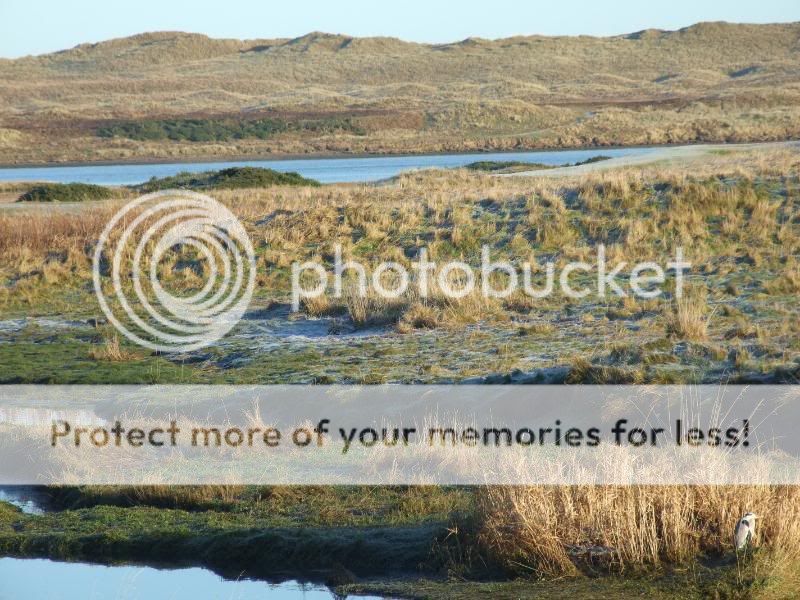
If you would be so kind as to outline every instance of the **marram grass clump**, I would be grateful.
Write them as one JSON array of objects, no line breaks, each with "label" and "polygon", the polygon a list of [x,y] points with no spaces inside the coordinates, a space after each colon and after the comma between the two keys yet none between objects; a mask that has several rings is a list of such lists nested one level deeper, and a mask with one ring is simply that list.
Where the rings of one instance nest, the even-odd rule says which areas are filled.
[{"label": "marram grass clump", "polygon": [[792,486],[757,485],[743,486],[632,486],[496,486],[479,488],[477,495],[477,542],[487,561],[514,575],[557,577],[577,574],[586,567],[616,572],[658,568],[668,565],[689,565],[705,558],[736,560],[733,545],[733,532],[737,520],[748,511],[763,515],[750,549],[762,561],[763,577],[784,575],[800,558],[800,489]]}]

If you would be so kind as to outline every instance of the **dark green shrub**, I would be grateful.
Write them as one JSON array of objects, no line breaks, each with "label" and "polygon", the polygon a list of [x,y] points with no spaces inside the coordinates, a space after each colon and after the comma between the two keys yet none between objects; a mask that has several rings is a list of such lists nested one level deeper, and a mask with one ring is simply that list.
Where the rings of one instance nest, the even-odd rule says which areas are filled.
[{"label": "dark green shrub", "polygon": [[306,186],[320,186],[317,181],[303,177],[295,172],[283,173],[271,169],[254,167],[233,167],[222,170],[199,173],[182,172],[174,176],[158,179],[154,178],[147,182],[134,187],[139,192],[147,193],[169,189],[194,189],[199,190],[222,189],[258,188],[279,185]]},{"label": "dark green shrub", "polygon": [[196,142],[225,141],[250,138],[266,139],[278,133],[290,131],[322,133],[329,133],[340,131],[363,135],[364,131],[348,118],[303,119],[294,121],[267,118],[251,120],[226,119],[177,119],[130,121],[99,128],[95,132],[99,137],[110,138],[121,137],[139,141],[157,140],[186,141]]},{"label": "dark green shrub", "polygon": [[116,195],[114,190],[102,186],[80,183],[70,183],[66,184],[58,183],[48,183],[34,186],[28,191],[19,197],[17,201],[44,202],[77,202],[108,199]]},{"label": "dark green shrub", "polygon": [[478,171],[507,173],[520,172],[530,170],[540,170],[583,165],[609,160],[612,157],[598,155],[576,163],[567,163],[559,165],[549,165],[541,163],[537,163],[520,161],[478,161],[465,165],[466,169]]},{"label": "dark green shrub", "polygon": [[546,169],[553,168],[552,166],[539,163],[530,163],[519,161],[477,161],[464,166],[470,170],[490,172],[506,171],[512,169],[531,170]]},{"label": "dark green shrub", "polygon": [[[612,159],[611,157],[603,155],[597,155],[599,156],[594,156],[587,159],[583,161],[576,162],[571,166],[577,166],[595,163],[604,161]],[[568,166],[570,165],[565,165]]]}]

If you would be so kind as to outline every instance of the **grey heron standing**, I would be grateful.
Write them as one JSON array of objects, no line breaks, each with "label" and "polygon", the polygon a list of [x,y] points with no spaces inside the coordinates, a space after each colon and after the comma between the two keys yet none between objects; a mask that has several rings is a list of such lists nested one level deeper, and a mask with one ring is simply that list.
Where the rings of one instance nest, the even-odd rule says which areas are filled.
[{"label": "grey heron standing", "polygon": [[758,517],[751,512],[747,512],[736,524],[734,535],[734,544],[737,552],[745,549],[751,544],[755,531],[755,522]]}]

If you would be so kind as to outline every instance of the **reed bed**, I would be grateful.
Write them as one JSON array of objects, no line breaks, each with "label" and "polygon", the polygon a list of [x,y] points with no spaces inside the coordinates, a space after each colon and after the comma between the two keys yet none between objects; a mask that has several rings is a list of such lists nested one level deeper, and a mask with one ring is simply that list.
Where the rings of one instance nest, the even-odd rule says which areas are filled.
[{"label": "reed bed", "polygon": [[527,487],[501,486],[479,488],[477,496],[479,526],[477,538],[480,546],[490,558],[509,572],[553,577],[578,573],[580,568],[592,564],[615,571],[631,571],[668,565],[686,565],[703,556],[734,555],[733,534],[736,521],[748,511],[761,515],[750,551],[770,559],[770,569],[776,574],[795,565],[800,557],[800,490],[796,487],[763,485],[743,486],[549,486]]}]

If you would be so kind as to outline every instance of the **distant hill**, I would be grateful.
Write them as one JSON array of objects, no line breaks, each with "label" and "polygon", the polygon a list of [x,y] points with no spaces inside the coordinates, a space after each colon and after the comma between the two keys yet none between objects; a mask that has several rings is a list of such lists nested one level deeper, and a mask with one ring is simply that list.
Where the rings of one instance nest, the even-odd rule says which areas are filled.
[{"label": "distant hill", "polygon": [[[296,39],[230,40],[177,32],[146,33],[43,55],[0,61],[0,162],[246,155],[283,153],[400,152],[775,139],[797,136],[800,131],[800,23],[761,25],[702,23],[676,31],[648,30],[611,38],[526,36],[496,40],[472,39],[437,45],[411,43],[391,38],[358,38],[314,32]],[[192,131],[187,137],[169,131]]]}]

